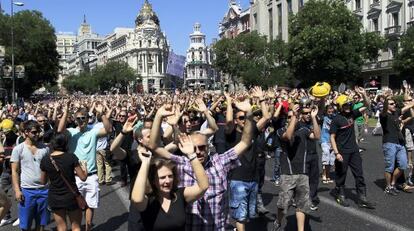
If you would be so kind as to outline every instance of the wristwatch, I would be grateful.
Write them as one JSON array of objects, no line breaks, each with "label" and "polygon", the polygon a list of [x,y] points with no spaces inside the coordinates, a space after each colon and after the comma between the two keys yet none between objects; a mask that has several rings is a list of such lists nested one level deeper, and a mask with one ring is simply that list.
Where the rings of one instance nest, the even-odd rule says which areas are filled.
[{"label": "wristwatch", "polygon": [[197,158],[197,154],[195,153],[192,154],[188,156],[190,162]]}]

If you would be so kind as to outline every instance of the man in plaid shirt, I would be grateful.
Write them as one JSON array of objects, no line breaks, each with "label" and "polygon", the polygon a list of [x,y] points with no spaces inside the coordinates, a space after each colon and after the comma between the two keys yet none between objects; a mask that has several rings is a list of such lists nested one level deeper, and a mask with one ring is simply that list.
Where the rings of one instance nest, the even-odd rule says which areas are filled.
[{"label": "man in plaid shirt", "polygon": [[[244,153],[251,144],[252,138],[252,121],[253,117],[250,104],[247,100],[243,102],[236,102],[235,104],[238,109],[246,113],[246,121],[243,132],[241,141],[231,149],[222,154],[210,153],[206,135],[197,132],[192,134],[191,138],[195,148],[195,153],[200,162],[204,165],[209,180],[210,186],[203,198],[189,205],[187,212],[186,226],[187,230],[198,230],[202,231],[207,230],[225,230],[225,226],[227,218],[227,210],[228,204],[226,194],[228,182],[227,181],[227,174],[233,169],[241,165],[238,156]],[[196,181],[195,176],[188,158],[172,154],[164,148],[158,147],[160,136],[160,130],[161,122],[164,117],[170,116],[173,112],[166,110],[165,105],[157,111],[153,124],[150,137],[150,148],[157,154],[165,158],[170,159],[176,162],[180,179],[179,187],[185,187],[193,185]]]}]

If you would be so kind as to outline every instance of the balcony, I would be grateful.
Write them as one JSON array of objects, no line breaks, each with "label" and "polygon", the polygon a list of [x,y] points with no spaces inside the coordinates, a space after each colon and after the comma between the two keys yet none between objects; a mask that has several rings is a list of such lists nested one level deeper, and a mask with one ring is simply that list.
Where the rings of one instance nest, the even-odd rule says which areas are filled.
[{"label": "balcony", "polygon": [[358,16],[360,17],[364,17],[363,16],[362,8],[358,8],[354,10],[353,13]]},{"label": "balcony", "polygon": [[401,34],[401,26],[397,25],[396,26],[392,26],[387,28],[385,28],[385,35],[390,37],[395,36],[400,36]]},{"label": "balcony", "polygon": [[408,2],[408,6],[410,6],[414,5],[414,0],[409,0]]},{"label": "balcony", "polygon": [[386,60],[382,61],[374,62],[364,64],[362,68],[362,72],[376,71],[381,70],[388,69],[392,68],[392,60]]},{"label": "balcony", "polygon": [[[414,21],[411,21],[407,23],[407,27],[410,28],[410,27],[414,26]],[[413,1],[414,3],[414,0]]]}]

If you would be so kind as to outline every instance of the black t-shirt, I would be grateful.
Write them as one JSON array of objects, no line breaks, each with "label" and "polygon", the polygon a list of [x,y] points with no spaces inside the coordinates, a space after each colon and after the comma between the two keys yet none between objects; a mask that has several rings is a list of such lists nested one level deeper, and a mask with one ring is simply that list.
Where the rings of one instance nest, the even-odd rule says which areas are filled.
[{"label": "black t-shirt", "polygon": [[400,113],[401,112],[397,111],[391,114],[389,113],[381,113],[380,116],[380,121],[383,131],[383,143],[388,143],[386,142],[404,145],[405,141],[404,142],[404,137],[400,129],[400,121],[399,119]]},{"label": "black t-shirt", "polygon": [[225,130],[226,126],[226,120],[225,115],[222,114],[222,113],[218,113],[214,116],[218,126],[218,130],[214,135],[213,143],[216,149],[216,152],[220,154],[222,154],[227,151],[226,138]]},{"label": "black t-shirt", "polygon": [[[75,197],[68,187],[66,185],[59,173],[57,172],[50,159],[50,154],[43,157],[40,164],[40,169],[45,172],[50,180],[48,201],[49,205],[53,208],[64,208],[69,205],[75,201]],[[55,161],[57,166],[71,185],[73,189],[77,189],[75,177],[75,167],[79,166],[79,160],[74,154],[70,153],[65,153],[61,155],[51,156]]]},{"label": "black t-shirt", "polygon": [[143,223],[146,230],[150,231],[176,231],[185,230],[186,216],[185,210],[187,205],[183,193],[185,188],[179,188],[176,193],[176,199],[171,201],[168,211],[164,211],[160,203],[154,196],[150,196],[149,199],[146,210],[141,213]]},{"label": "black t-shirt", "polygon": [[[313,139],[308,138],[307,143],[307,154],[310,155],[317,155],[317,148],[316,150],[317,141]],[[313,125],[311,124],[305,123],[301,121],[298,123],[298,127],[307,127],[312,133],[313,129]]]},{"label": "black t-shirt", "polygon": [[293,141],[291,142],[282,139],[283,134],[285,133],[287,129],[286,127],[280,128],[277,132],[278,137],[281,145],[282,151],[280,158],[281,174],[287,175],[306,174],[306,170],[305,165],[307,158],[308,138],[311,133],[309,128],[300,124],[298,124],[295,129],[294,134]]},{"label": "black t-shirt", "polygon": [[359,147],[356,142],[355,132],[354,127],[354,122],[355,118],[362,116],[362,113],[358,110],[353,110],[350,114],[348,118],[340,114],[336,115],[332,120],[330,130],[330,134],[336,134],[336,138],[335,140],[337,145],[338,151],[342,154],[348,154],[352,153],[359,152]]},{"label": "black t-shirt", "polygon": [[[256,141],[258,136],[259,132],[257,128],[256,123],[253,122],[252,127],[253,125],[253,139],[252,144],[249,149],[239,156],[239,159],[242,165],[234,169],[229,173],[229,177],[231,180],[246,181],[246,182],[253,181],[258,181],[258,178],[256,168],[257,165],[256,162],[257,155],[259,154],[258,142]],[[226,136],[226,142],[228,145],[227,150],[232,148],[241,141],[242,133],[237,131],[235,127],[232,133]]]},{"label": "black t-shirt", "polygon": [[[405,128],[409,129],[414,136],[414,119],[411,119],[406,125],[405,123]],[[409,110],[407,111],[403,114],[402,120],[404,120],[410,117],[411,117],[411,111]]]},{"label": "black t-shirt", "polygon": [[[121,145],[121,148],[125,150],[127,154],[129,156],[131,152],[130,153],[131,147],[132,145],[134,140],[133,139],[133,133],[131,132],[125,136],[123,141]],[[115,136],[116,136],[121,133],[123,126],[123,124],[122,123],[118,121],[114,121],[113,124],[114,129],[115,127]],[[130,157],[126,157],[128,158]]]}]

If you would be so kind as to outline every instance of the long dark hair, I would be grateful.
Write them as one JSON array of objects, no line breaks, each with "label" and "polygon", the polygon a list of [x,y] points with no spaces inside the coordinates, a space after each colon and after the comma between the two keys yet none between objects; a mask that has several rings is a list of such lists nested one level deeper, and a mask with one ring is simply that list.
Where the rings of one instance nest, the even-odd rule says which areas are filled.
[{"label": "long dark hair", "polygon": [[155,159],[154,159],[150,167],[149,172],[149,177],[148,175],[150,185],[151,185],[152,190],[152,194],[158,198],[160,197],[159,189],[157,188],[158,176],[158,171],[160,168],[165,166],[171,170],[173,174],[173,184],[171,192],[171,197],[176,199],[176,195],[175,194],[178,188],[179,180],[177,172],[177,167],[175,163],[173,161],[162,158],[157,158]]}]

